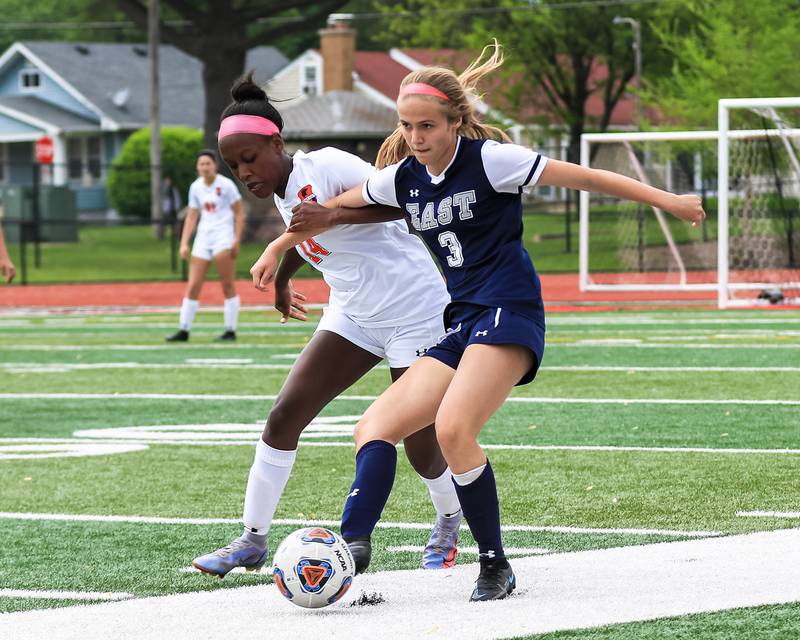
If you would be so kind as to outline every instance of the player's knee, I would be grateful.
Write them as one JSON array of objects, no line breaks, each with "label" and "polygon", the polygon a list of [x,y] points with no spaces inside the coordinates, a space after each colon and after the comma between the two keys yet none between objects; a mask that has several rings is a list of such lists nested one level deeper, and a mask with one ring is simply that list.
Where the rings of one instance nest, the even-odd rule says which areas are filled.
[{"label": "player's knee", "polygon": [[463,439],[463,430],[459,428],[457,421],[444,418],[437,416],[436,425],[436,432],[437,440],[442,451],[446,457],[448,452],[457,450],[461,444]]},{"label": "player's knee", "polygon": [[273,407],[269,413],[263,433],[262,438],[267,444],[283,444],[289,446],[297,445],[296,444],[300,434],[306,425],[299,423],[296,419],[297,412],[292,410],[289,406],[279,400]]},{"label": "player's knee", "polygon": [[368,412],[360,418],[354,430],[354,440],[357,449],[369,442],[375,440],[381,440],[396,443],[394,436],[387,429],[387,425],[379,419],[375,418]]}]

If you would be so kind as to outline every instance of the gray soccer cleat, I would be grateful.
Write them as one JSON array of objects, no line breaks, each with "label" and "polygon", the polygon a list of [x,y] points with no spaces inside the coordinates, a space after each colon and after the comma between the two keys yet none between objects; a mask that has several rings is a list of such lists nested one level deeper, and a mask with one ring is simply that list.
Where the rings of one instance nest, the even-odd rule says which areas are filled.
[{"label": "gray soccer cleat", "polygon": [[233,569],[237,567],[242,567],[249,571],[259,570],[265,564],[267,557],[267,548],[263,548],[241,538],[237,538],[228,545],[208,554],[195,558],[191,565],[205,573],[223,578]]}]

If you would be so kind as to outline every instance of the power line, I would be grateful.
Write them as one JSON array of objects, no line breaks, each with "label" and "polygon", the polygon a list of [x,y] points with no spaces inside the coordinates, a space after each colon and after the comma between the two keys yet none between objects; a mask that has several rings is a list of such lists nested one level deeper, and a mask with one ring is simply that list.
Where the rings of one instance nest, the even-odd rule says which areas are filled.
[{"label": "power line", "polygon": [[[528,4],[505,7],[478,7],[467,9],[438,9],[426,15],[442,15],[457,16],[486,15],[530,11],[553,10],[573,10],[587,7],[592,8],[634,5],[648,5],[674,3],[682,0],[573,0],[550,4],[545,4],[538,0],[529,0]],[[18,31],[48,29],[58,30],[69,29],[111,30],[120,29],[139,29],[133,21],[91,21],[89,22],[12,22],[0,23],[0,31]],[[422,11],[399,11],[395,12],[369,12],[349,14],[354,21],[423,16]],[[254,20],[255,24],[286,24],[306,21],[306,16],[298,15],[296,16],[279,16]],[[189,20],[168,20],[163,23],[171,27],[182,27],[193,26]]]}]

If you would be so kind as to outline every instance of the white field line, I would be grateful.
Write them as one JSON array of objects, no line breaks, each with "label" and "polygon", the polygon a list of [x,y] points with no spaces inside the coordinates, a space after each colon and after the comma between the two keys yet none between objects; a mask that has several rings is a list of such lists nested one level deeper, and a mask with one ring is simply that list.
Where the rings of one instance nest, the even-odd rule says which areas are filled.
[{"label": "white field line", "polygon": [[[0,512],[0,519],[35,521],[97,522],[154,524],[177,525],[215,525],[220,524],[241,525],[241,519],[225,518],[190,518],[143,516],[131,516],[6,512]],[[502,525],[501,530],[508,532],[548,532],[572,534],[630,535],[699,538],[720,536],[721,532],[714,531],[689,531],[666,529],[634,528],[603,528],[568,526]],[[274,519],[272,524],[302,527],[316,526],[331,527],[339,527],[341,523],[337,520]],[[430,531],[431,523],[385,522],[379,522],[376,528],[387,529],[415,530]],[[462,529],[467,531],[467,525],[463,524]]]},{"label": "white field line", "polygon": [[224,344],[191,342],[187,345],[166,344],[145,344],[141,345],[119,344],[74,345],[54,344],[26,344],[0,345],[0,351],[62,351],[67,352],[88,351],[172,351],[177,353],[190,352],[194,350],[200,350],[204,352],[208,350],[226,350],[251,352],[255,350],[270,351],[268,350],[284,349],[290,346],[304,346],[281,344],[269,345],[235,344]]},{"label": "white field line", "polygon": [[[508,397],[505,402],[532,404],[614,404],[631,405],[635,404],[650,405],[713,405],[800,406],[800,400],[779,399],[769,400],[743,399],[676,399],[622,398],[575,398],[553,397]],[[130,393],[97,393],[93,394],[77,393],[0,393],[0,399],[79,400],[168,400],[187,401],[191,400],[206,401],[267,401],[276,399],[277,395],[187,394]],[[333,401],[374,401],[378,397],[373,395],[340,395]]]},{"label": "white field line", "polygon": [[772,511],[738,511],[735,516],[742,517],[771,518],[796,519],[800,518],[800,512],[796,511],[788,511],[784,512]]},{"label": "white field line", "polygon": [[[541,555],[551,553],[549,549],[537,547],[504,547],[505,556],[522,556]],[[409,545],[399,545],[397,546],[390,546],[385,549],[390,553],[423,553],[425,546]],[[478,555],[479,551],[477,546],[465,547],[458,546],[458,554],[463,554]]]},{"label": "white field line", "polygon": [[[340,638],[372,640],[377,636],[391,638],[447,638],[463,640],[489,640],[742,608],[800,601],[800,530],[794,529],[718,538],[535,556],[512,561],[519,587],[513,598],[481,605],[467,602],[477,572],[475,564],[464,564],[445,571],[386,571],[357,576],[349,593],[338,605],[319,611],[307,611],[285,601],[273,584],[136,599],[85,607],[74,607],[13,613],[0,616],[0,634],[4,637],[48,638],[55,640],[105,640],[112,629],[114,636],[129,639],[203,640],[220,637],[219,620],[225,620],[225,637],[250,637],[256,628],[262,636]],[[347,606],[363,593],[381,593],[385,602],[375,606]]]},{"label": "white field line", "polygon": [[659,343],[655,344],[634,341],[613,341],[587,340],[572,342],[548,342],[547,349],[560,348],[624,348],[647,349],[674,349],[678,348],[686,350],[699,349],[775,349],[781,350],[790,349],[800,349],[800,343],[788,343],[784,344],[762,343],[703,344],[682,342]]},{"label": "white field line", "polygon": [[[5,332],[10,337],[17,339],[25,337],[39,339],[45,337],[49,339],[57,338],[62,339],[68,339],[86,336],[97,337],[99,332],[87,327],[83,330],[51,332],[51,331],[12,330]],[[313,326],[309,329],[306,329],[260,330],[249,329],[245,331],[239,330],[238,334],[240,338],[245,337],[264,336],[307,335],[311,335],[313,331]],[[112,334],[105,332],[104,337],[118,337],[128,335],[141,335],[141,333],[133,329],[122,331],[116,331]],[[209,340],[208,336],[214,334],[209,331],[204,340]]]},{"label": "white field line", "polygon": [[[23,443],[69,444],[80,445],[90,442],[99,444],[118,445],[126,444],[147,446],[153,444],[199,446],[254,446],[259,431],[225,434],[232,438],[240,439],[197,439],[193,437],[182,439],[175,435],[160,437],[133,436],[129,437],[109,437],[89,435],[89,430],[80,432],[82,437],[73,439],[55,438],[0,438],[0,445]],[[488,450],[573,451],[628,452],[659,453],[686,453],[776,455],[800,455],[800,449],[721,448],[705,447],[647,447],[604,445],[528,445],[481,443],[481,447]],[[353,447],[352,433],[332,431],[300,435],[304,447]],[[304,438],[316,439],[325,437],[348,437],[346,441],[309,441]],[[222,438],[221,433],[216,436]],[[401,442],[398,447],[403,448]]]},{"label": "white field line", "polygon": [[695,326],[701,324],[739,325],[744,324],[764,325],[779,324],[800,324],[800,318],[796,317],[787,318],[778,316],[769,318],[753,318],[735,317],[729,318],[722,315],[718,317],[695,317],[691,316],[675,319],[636,315],[616,316],[599,316],[585,313],[580,315],[573,315],[565,316],[552,314],[546,321],[551,325],[581,325],[585,326],[608,325],[633,325],[637,326],[652,325],[674,325],[679,326],[689,324]]},{"label": "white field line", "polygon": [[[127,361],[123,362],[85,363],[33,362],[17,362],[1,363],[0,367],[11,373],[47,373],[86,370],[123,369],[218,369],[257,370],[262,369],[289,370],[293,364],[253,363],[251,359],[187,359],[187,363],[140,363]],[[702,367],[698,366],[624,366],[580,365],[541,366],[540,371],[576,372],[648,372],[660,373],[683,372],[714,373],[800,373],[800,367],[776,366],[751,367],[733,366],[729,367],[715,366]],[[374,369],[387,369],[386,365],[379,365]],[[284,358],[284,356],[271,356],[271,358]],[[293,355],[286,358],[296,359],[297,356]]]},{"label": "white field line", "polygon": [[57,600],[103,601],[118,601],[133,598],[133,594],[122,592],[97,592],[63,591],[31,590],[9,589],[0,589],[0,598],[38,599]]},{"label": "white field line", "polygon": [[[160,345],[141,345],[119,344],[97,345],[72,345],[56,344],[52,345],[34,344],[26,344],[0,345],[0,351],[61,351],[68,352],[91,351],[136,351],[187,350],[193,348],[229,350],[245,350],[249,352],[255,349],[266,350],[278,348],[285,348],[290,345],[212,344],[202,344],[192,343],[188,346],[179,346],[170,344]],[[775,344],[771,343],[749,343],[709,344],[684,342],[646,343],[633,340],[615,341],[586,340],[574,342],[549,342],[547,346],[549,350],[556,348],[590,348],[681,349],[687,350],[698,349],[800,349],[800,343]],[[309,333],[295,332],[295,335],[312,335]]]},{"label": "white field line", "polygon": [[[773,317],[728,317],[722,314],[718,317],[703,317],[687,316],[683,318],[660,318],[644,315],[627,314],[623,317],[616,315],[604,315],[586,312],[575,315],[552,314],[548,319],[548,324],[555,326],[587,326],[591,327],[608,325],[631,326],[666,325],[684,326],[711,325],[767,325],[800,324],[800,318],[777,315]],[[152,319],[141,317],[140,322],[129,318],[121,321],[118,316],[105,319],[97,319],[94,313],[84,316],[44,318],[44,326],[80,326],[86,324],[90,317],[95,317],[95,322],[106,322],[113,327],[136,328],[175,328],[175,322],[153,322]],[[7,313],[2,316],[16,319],[0,322],[0,327],[15,326],[40,327],[30,319],[27,314],[17,316]],[[221,326],[219,322],[205,321],[195,321],[193,327],[217,328]],[[287,326],[275,321],[265,321],[247,323],[253,325],[283,327]],[[314,305],[313,308],[321,308],[325,305]],[[252,306],[247,306],[247,310],[255,310]],[[214,307],[203,307],[210,311]],[[272,311],[271,307],[264,308]]]},{"label": "white field line", "polygon": [[75,441],[67,443],[4,444],[0,440],[0,461],[7,460],[20,460],[99,456],[113,455],[141,451],[148,449],[148,444],[132,443],[100,443]]}]

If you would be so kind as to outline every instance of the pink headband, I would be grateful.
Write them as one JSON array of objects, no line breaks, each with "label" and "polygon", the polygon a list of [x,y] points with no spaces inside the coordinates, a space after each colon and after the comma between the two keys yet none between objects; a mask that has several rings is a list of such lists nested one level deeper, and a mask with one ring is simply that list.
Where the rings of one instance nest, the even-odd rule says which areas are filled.
[{"label": "pink headband", "polygon": [[268,136],[276,134],[280,132],[278,126],[270,120],[264,117],[253,115],[234,115],[226,118],[222,121],[219,129],[218,136],[219,141],[230,135],[242,133],[250,133]]},{"label": "pink headband", "polygon": [[400,88],[399,97],[411,94],[418,94],[434,96],[441,99],[448,101],[450,100],[448,96],[437,88],[425,83],[418,82],[416,83],[410,83]]}]

